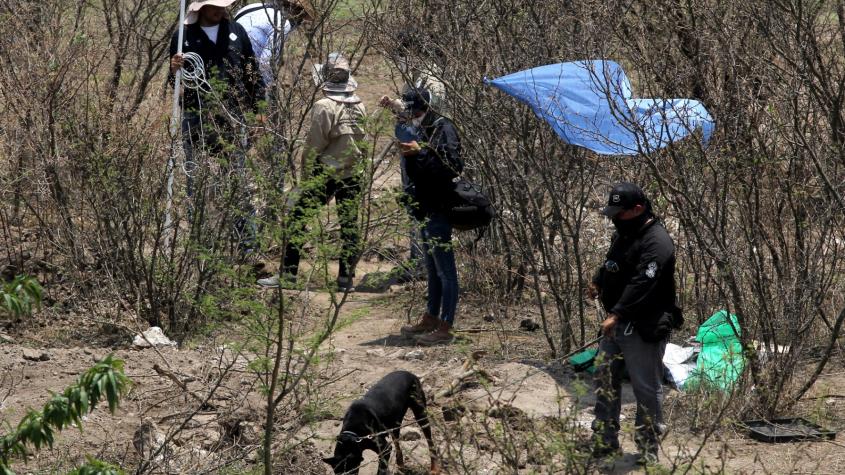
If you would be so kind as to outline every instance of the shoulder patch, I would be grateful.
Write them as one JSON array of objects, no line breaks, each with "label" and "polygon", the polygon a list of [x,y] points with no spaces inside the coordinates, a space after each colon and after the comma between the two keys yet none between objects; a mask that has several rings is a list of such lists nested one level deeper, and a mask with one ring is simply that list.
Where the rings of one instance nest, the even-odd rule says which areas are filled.
[{"label": "shoulder patch", "polygon": [[235,41],[239,38],[238,37],[235,33],[230,33],[229,35],[229,39],[232,41]]},{"label": "shoulder patch", "polygon": [[658,264],[653,261],[648,264],[645,274],[648,278],[652,279],[656,276],[658,268]]}]

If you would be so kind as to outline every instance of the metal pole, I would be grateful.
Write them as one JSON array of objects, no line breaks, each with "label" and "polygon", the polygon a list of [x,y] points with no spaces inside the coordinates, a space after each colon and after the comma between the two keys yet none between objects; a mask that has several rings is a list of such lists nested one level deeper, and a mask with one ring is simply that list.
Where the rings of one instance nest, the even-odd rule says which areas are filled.
[{"label": "metal pole", "polygon": [[[174,179],[175,159],[178,149],[176,144],[176,140],[179,135],[181,120],[180,108],[179,106],[182,70],[180,68],[175,74],[172,111],[171,122],[169,131],[171,136],[171,154],[168,161],[167,168],[168,177],[167,180],[167,196],[166,211],[164,227],[166,235],[165,242],[165,248],[169,247],[170,241],[173,235],[172,224],[173,188]],[[181,54],[183,50],[184,34],[185,6],[187,0],[180,0],[178,30],[177,54]]]},{"label": "metal pole", "polygon": [[580,352],[585,350],[591,346],[599,342],[603,339],[603,335],[599,335],[599,336],[588,342],[576,349],[561,357],[556,359],[560,361],[564,361],[569,358]]}]

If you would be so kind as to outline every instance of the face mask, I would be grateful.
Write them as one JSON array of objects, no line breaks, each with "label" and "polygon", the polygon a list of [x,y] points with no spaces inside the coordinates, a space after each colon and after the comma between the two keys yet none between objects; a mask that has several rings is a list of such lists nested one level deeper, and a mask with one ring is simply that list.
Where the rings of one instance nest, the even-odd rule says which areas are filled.
[{"label": "face mask", "polygon": [[651,216],[650,212],[647,211],[638,216],[628,220],[623,220],[616,217],[610,219],[620,235],[627,236],[635,234],[646,222]]}]

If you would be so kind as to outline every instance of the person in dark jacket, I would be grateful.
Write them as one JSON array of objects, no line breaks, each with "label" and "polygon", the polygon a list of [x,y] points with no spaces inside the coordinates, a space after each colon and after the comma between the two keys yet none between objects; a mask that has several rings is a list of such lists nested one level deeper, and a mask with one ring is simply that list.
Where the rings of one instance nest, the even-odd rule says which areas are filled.
[{"label": "person in dark jacket", "polygon": [[[439,64],[442,60],[442,54],[438,49],[428,46],[425,35],[416,28],[409,28],[400,32],[398,36],[398,46],[391,55],[398,66],[406,82],[402,90],[402,94],[418,89],[425,89],[430,95],[429,108],[441,115],[448,115],[445,86],[440,79],[442,72]],[[409,259],[390,272],[396,276],[396,282],[401,283],[419,280],[426,278],[425,261],[420,240],[420,231],[418,223],[414,221],[409,236]],[[412,123],[402,98],[392,99],[386,95],[381,97],[379,105],[391,111],[396,117],[395,131],[397,139],[404,142],[409,142],[417,138],[419,131]],[[400,156],[400,169],[403,190],[407,190],[410,184],[405,165],[405,158]]]},{"label": "person in dark jacket", "polygon": [[[229,21],[227,9],[235,0],[193,0],[187,9],[181,55],[177,53],[179,30],[174,32],[170,45],[170,79],[174,78],[177,71],[185,65],[185,53],[194,53],[201,58],[207,84],[197,88],[186,85],[182,99],[183,114],[182,123],[183,143],[188,196],[193,197],[193,177],[198,160],[213,157],[222,158],[237,171],[234,175],[242,182],[237,184],[241,214],[235,226],[241,250],[251,247],[254,236],[250,216],[252,211],[243,181],[245,149],[247,145],[245,123],[247,113],[258,112],[258,102],[264,98],[264,85],[248,34],[239,23]],[[211,82],[217,83],[212,90]]]},{"label": "person in dark jacket", "polygon": [[[241,122],[246,112],[257,112],[258,101],[264,99],[264,85],[249,36],[243,26],[229,20],[226,7],[232,4],[235,0],[193,0],[189,6],[185,21],[182,54],[177,54],[178,30],[173,33],[170,45],[171,62],[170,66],[171,78],[184,64],[184,53],[196,53],[201,57],[207,80],[216,79],[225,87],[225,91],[207,92],[186,88],[183,98],[183,107],[186,117],[200,113],[205,109],[222,116],[229,115],[233,117],[214,117],[233,119]],[[226,107],[226,111],[212,110],[221,103]]]},{"label": "person in dark jacket", "polygon": [[675,258],[673,240],[652,211],[651,204],[639,186],[631,183],[619,183],[612,188],[603,214],[610,217],[616,229],[604,262],[593,279],[589,291],[591,298],[599,297],[608,315],[602,325],[603,336],[597,359],[595,419],[593,423],[593,455],[600,457],[620,453],[619,432],[621,377],[623,368],[627,368],[637,402],[635,439],[640,453],[638,460],[644,463],[657,461],[658,439],[662,425],[662,399],[663,357],[670,330],[677,324],[676,291],[674,277]]},{"label": "person in dark jacket", "polygon": [[413,89],[403,94],[403,99],[409,110],[412,122],[418,127],[423,140],[423,144],[415,140],[399,143],[400,151],[405,159],[405,168],[410,184],[407,189],[412,201],[411,206],[415,218],[424,224],[422,231],[423,247],[428,277],[428,293],[427,310],[417,324],[403,327],[402,335],[414,337],[420,345],[431,345],[450,342],[453,338],[451,331],[454,321],[459,291],[457,272],[451,238],[452,227],[447,218],[446,211],[455,204],[454,180],[462,171],[461,144],[456,128],[450,120],[430,109],[431,95],[427,89]]}]

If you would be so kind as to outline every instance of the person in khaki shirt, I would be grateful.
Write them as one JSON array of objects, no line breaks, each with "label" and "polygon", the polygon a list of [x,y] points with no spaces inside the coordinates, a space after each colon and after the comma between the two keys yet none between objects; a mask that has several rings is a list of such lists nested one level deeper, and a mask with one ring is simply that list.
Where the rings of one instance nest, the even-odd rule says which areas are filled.
[{"label": "person in khaki shirt", "polygon": [[341,179],[347,179],[355,175],[356,169],[360,163],[362,154],[358,146],[365,136],[361,123],[365,113],[365,109],[357,96],[353,94],[343,97],[335,98],[335,93],[319,100],[313,105],[311,124],[306,140],[303,156],[303,170],[310,170],[308,161],[316,159],[319,165],[332,171],[334,178]]},{"label": "person in khaki shirt", "polygon": [[336,201],[340,223],[342,244],[337,285],[339,290],[351,290],[355,264],[358,260],[360,235],[357,222],[361,188],[361,166],[364,155],[359,146],[366,136],[361,124],[366,112],[361,100],[355,93],[358,84],[352,76],[348,61],[338,53],[332,53],[325,64],[315,66],[314,79],[325,95],[313,105],[311,123],[302,154],[303,185],[300,196],[291,213],[291,237],[286,247],[283,262],[282,275],[258,280],[259,285],[271,287],[279,286],[282,280],[287,284],[295,284],[303,242],[302,238],[308,219],[333,197]]}]

